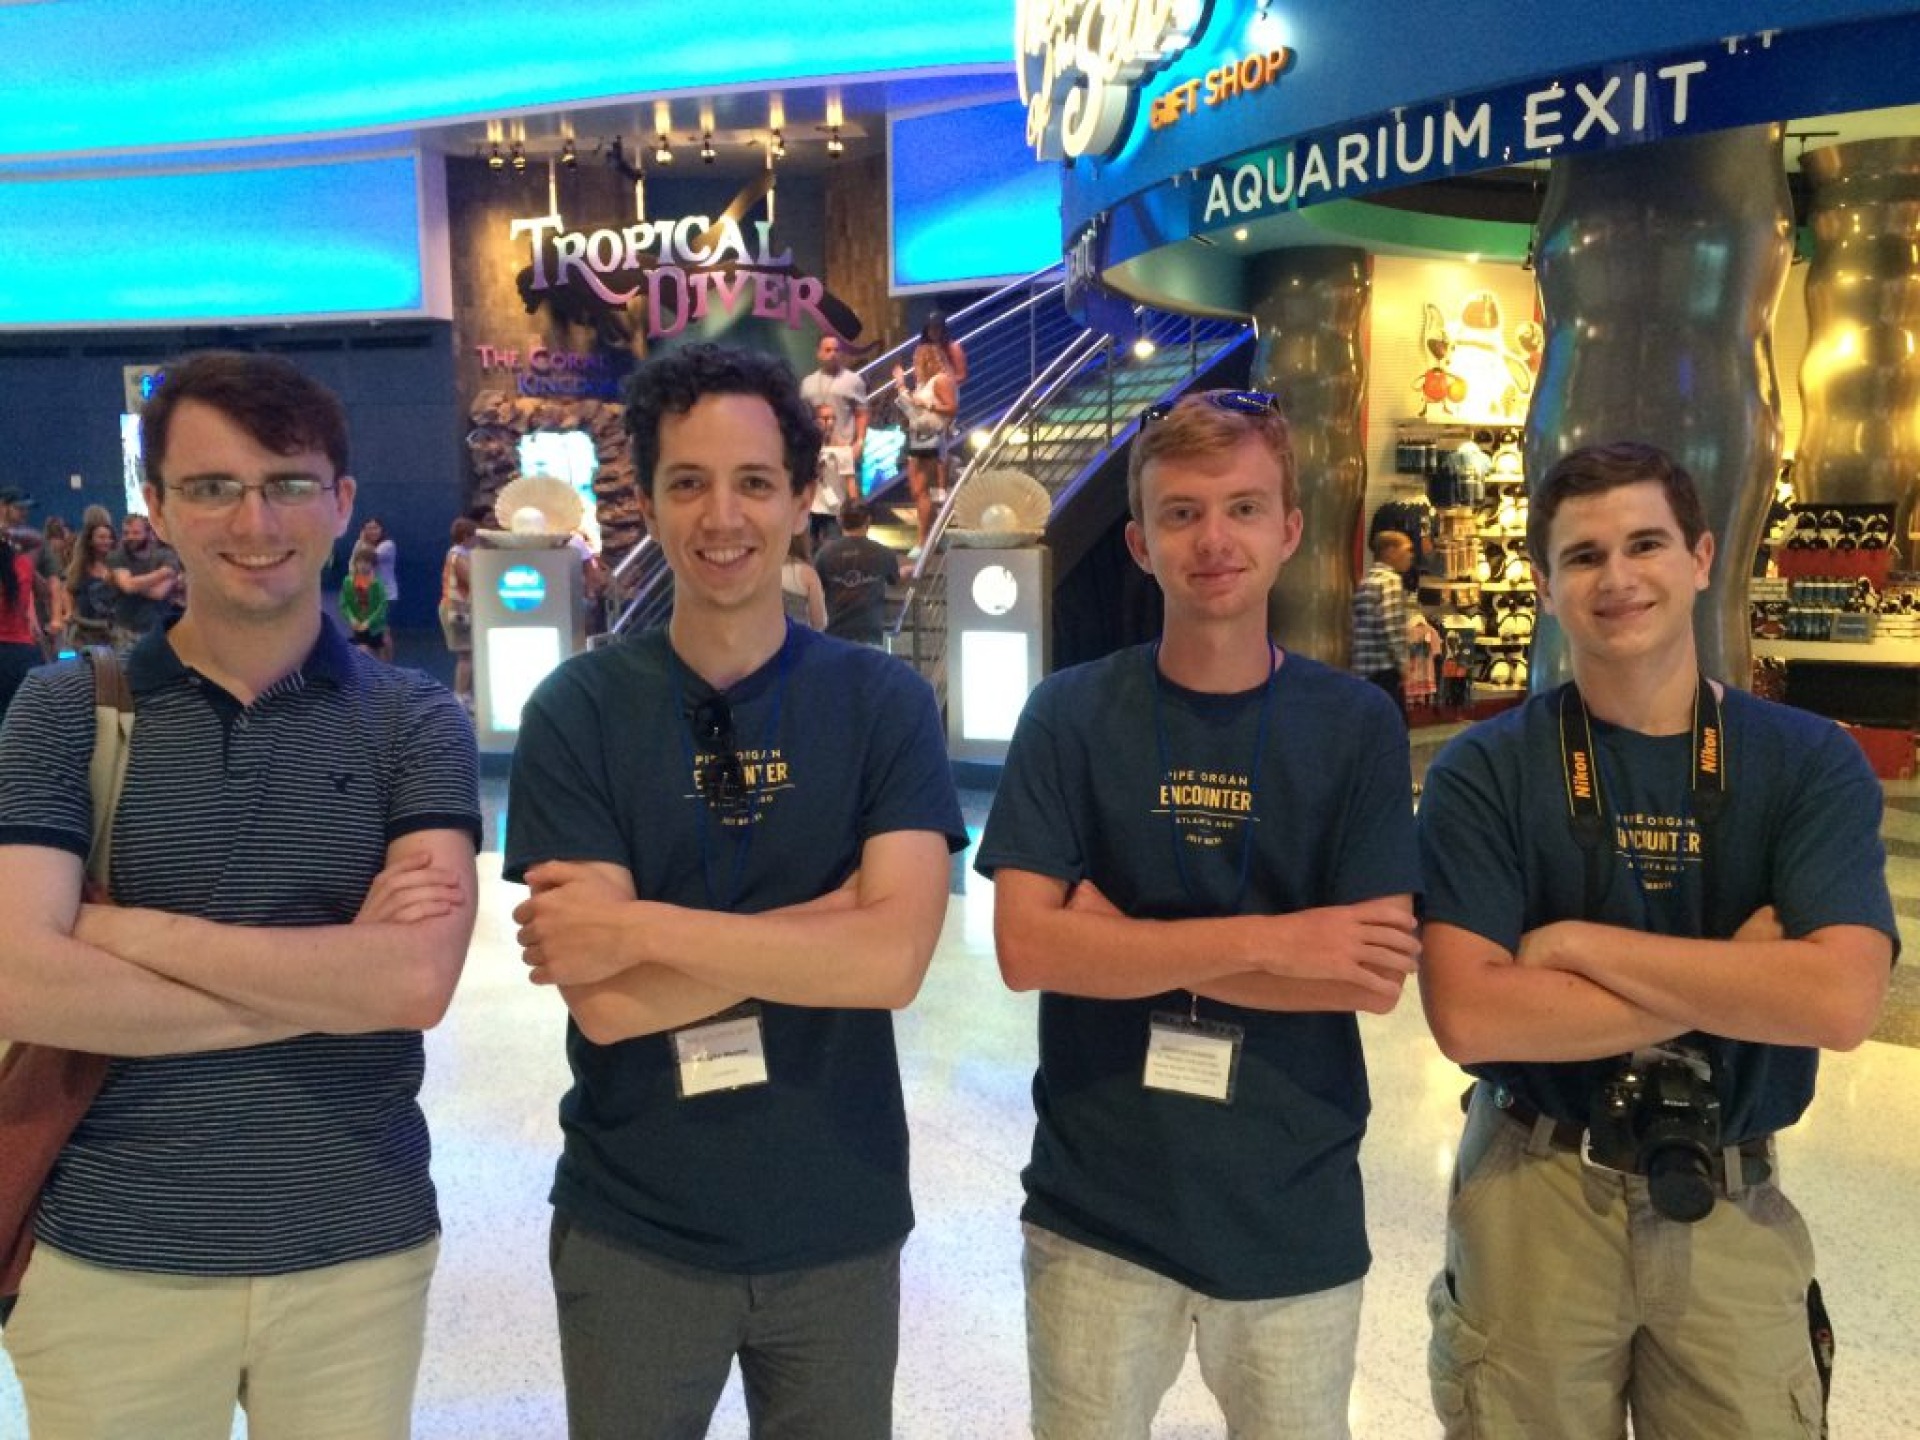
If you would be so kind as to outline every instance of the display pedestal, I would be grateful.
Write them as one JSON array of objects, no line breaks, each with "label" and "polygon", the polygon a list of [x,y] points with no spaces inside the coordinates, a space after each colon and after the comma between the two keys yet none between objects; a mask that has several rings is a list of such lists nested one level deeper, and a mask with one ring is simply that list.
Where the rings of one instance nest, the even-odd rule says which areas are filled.
[{"label": "display pedestal", "polygon": [[1002,764],[1025,699],[1050,667],[1051,551],[1042,545],[1014,549],[949,548],[945,563],[948,646],[947,726],[949,758],[957,762]]},{"label": "display pedestal", "polygon": [[585,648],[584,586],[580,556],[570,545],[557,548],[475,548],[470,557],[476,738],[481,753],[509,753],[517,742],[522,708],[535,687],[563,660]]}]

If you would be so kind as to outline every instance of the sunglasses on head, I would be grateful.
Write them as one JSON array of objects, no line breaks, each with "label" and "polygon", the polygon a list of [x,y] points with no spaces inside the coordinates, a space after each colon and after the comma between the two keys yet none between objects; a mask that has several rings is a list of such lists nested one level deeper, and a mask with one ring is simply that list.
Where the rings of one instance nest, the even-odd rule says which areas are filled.
[{"label": "sunglasses on head", "polygon": [[723,697],[716,695],[699,702],[694,709],[693,728],[696,740],[708,757],[698,770],[698,789],[704,801],[713,809],[731,809],[740,806],[746,795],[744,768],[735,745],[733,720],[730,707]]},{"label": "sunglasses on head", "polygon": [[1185,401],[1192,400],[1204,403],[1216,409],[1247,415],[1278,414],[1280,409],[1276,395],[1270,393],[1247,390],[1214,390],[1197,392],[1154,405],[1143,411],[1141,418],[1143,424],[1163,420]]}]

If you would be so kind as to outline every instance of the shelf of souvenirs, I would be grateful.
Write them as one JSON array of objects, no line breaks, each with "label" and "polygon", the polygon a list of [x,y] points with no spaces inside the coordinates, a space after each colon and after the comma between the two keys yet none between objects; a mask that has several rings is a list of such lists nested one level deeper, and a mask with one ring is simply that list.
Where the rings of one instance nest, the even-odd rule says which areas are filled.
[{"label": "shelf of souvenirs", "polygon": [[1886,666],[1920,666],[1920,639],[1871,638],[1863,641],[1756,639],[1750,643],[1754,658]]}]

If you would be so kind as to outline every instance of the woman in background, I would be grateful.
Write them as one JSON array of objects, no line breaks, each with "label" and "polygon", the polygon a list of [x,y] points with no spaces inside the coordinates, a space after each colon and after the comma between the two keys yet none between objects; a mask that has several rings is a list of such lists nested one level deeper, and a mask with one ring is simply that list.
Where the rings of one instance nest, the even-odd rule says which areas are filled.
[{"label": "woman in background", "polygon": [[117,544],[115,525],[104,508],[92,507],[87,513],[71,553],[63,583],[58,587],[63,595],[61,634],[66,647],[78,652],[92,645],[113,644],[113,619],[117,594],[108,561]]},{"label": "woman in background", "polygon": [[943,489],[947,441],[957,409],[957,386],[947,365],[946,351],[938,343],[924,340],[915,348],[912,388],[898,365],[893,374],[907,422],[906,453],[909,486],[915,503],[918,537],[908,559],[919,560],[927,543],[934,512],[934,492]]},{"label": "woman in background", "polygon": [[446,646],[455,659],[453,690],[470,716],[474,713],[471,612],[471,548],[479,527],[473,519],[461,515],[450,526],[450,546],[443,559],[441,596],[437,612]]},{"label": "woman in background", "polygon": [[815,630],[823,630],[827,622],[824,591],[821,580],[810,560],[810,544],[806,533],[790,536],[788,557],[783,561],[781,575],[782,599],[788,619]]}]

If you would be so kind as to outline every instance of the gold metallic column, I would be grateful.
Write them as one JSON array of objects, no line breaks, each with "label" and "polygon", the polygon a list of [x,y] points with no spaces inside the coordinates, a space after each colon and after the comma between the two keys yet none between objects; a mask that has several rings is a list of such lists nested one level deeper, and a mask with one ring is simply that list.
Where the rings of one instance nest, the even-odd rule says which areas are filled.
[{"label": "gold metallic column", "polygon": [[1254,262],[1252,312],[1258,338],[1252,385],[1278,394],[1291,428],[1304,521],[1303,540],[1273,591],[1270,626],[1281,646],[1344,669],[1349,654],[1354,541],[1366,487],[1366,462],[1360,429],[1367,374],[1362,339],[1370,305],[1371,275],[1368,253],[1356,247],[1318,247],[1274,251]]},{"label": "gold metallic column", "polygon": [[[1547,335],[1526,432],[1525,460],[1531,488],[1564,452],[1588,444],[1634,439],[1661,446],[1695,476],[1716,542],[1712,584],[1695,609],[1700,655],[1706,673],[1745,688],[1750,676],[1747,584],[1782,452],[1782,428],[1771,342],[1772,321],[1792,255],[1792,215],[1778,126],[1760,126],[1558,160],[1553,164],[1539,224],[1536,261]],[[1543,615],[1537,628],[1530,682],[1535,691],[1551,688],[1569,677],[1560,627]]]},{"label": "gold metallic column", "polygon": [[[1816,243],[1805,286],[1810,340],[1799,376],[1805,426],[1793,468],[1796,498],[1804,503],[1899,503],[1894,534],[1906,536],[1920,469],[1920,147],[1917,138],[1893,138],[1844,144],[1806,152],[1800,164],[1812,187],[1809,219]],[[1917,563],[1911,544],[1903,554],[1906,567]]]}]

